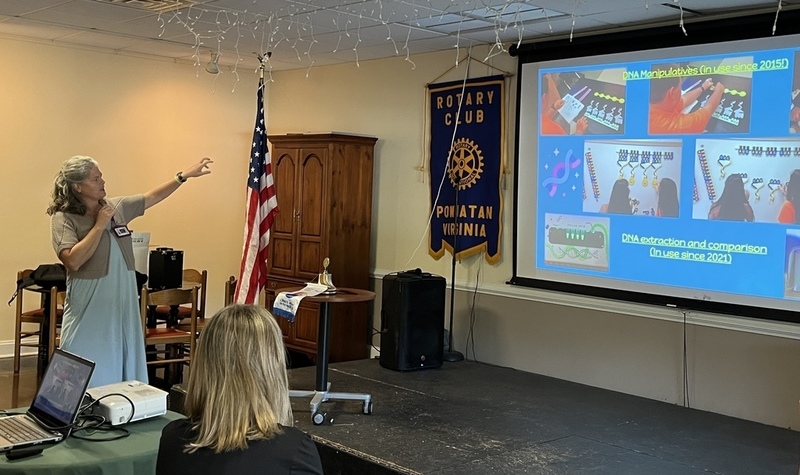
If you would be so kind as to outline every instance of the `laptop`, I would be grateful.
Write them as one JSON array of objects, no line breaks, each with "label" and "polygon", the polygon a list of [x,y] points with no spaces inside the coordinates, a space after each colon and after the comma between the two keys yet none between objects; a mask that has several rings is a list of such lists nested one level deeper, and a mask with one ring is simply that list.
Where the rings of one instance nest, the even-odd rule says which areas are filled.
[{"label": "laptop", "polygon": [[0,453],[45,444],[53,444],[69,436],[78,414],[88,385],[95,366],[94,362],[60,349],[56,348],[32,403],[26,414],[0,417]]}]

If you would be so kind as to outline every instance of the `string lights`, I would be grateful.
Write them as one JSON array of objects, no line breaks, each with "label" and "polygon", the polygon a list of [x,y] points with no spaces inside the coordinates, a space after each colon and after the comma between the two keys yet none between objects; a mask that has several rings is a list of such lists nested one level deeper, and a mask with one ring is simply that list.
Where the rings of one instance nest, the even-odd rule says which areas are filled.
[{"label": "string lights", "polygon": [[[237,70],[247,57],[239,48],[240,40],[246,36],[259,40],[261,51],[283,51],[282,60],[286,61],[286,53],[290,51],[298,63],[307,67],[307,76],[316,62],[314,54],[341,54],[343,48],[352,52],[352,58],[359,68],[361,58],[360,49],[364,44],[362,33],[367,26],[382,25],[386,28],[385,41],[391,44],[395,55],[403,54],[413,69],[416,65],[411,57],[413,40],[421,38],[431,24],[422,24],[419,20],[433,20],[433,27],[447,24],[455,13],[461,16],[456,32],[439,32],[440,34],[453,36],[457,59],[461,49],[476,42],[490,45],[487,58],[507,52],[502,38],[508,30],[516,32],[514,38],[519,46],[524,38],[525,24],[522,15],[535,9],[540,11],[551,32],[550,13],[527,0],[506,0],[502,3],[486,0],[450,0],[446,3],[429,0],[375,0],[348,5],[321,5],[291,3],[275,11],[263,12],[217,9],[201,4],[191,4],[187,7],[158,13],[160,37],[166,36],[169,29],[176,25],[193,35],[194,64],[199,70],[203,63],[202,55],[209,48],[221,57],[234,54],[231,71],[238,76]],[[488,26],[494,29],[494,42],[470,40],[462,29],[462,23],[482,19],[482,30]],[[318,50],[317,29],[326,35],[337,35],[336,45],[331,52]],[[273,66],[267,58],[266,70],[272,72]],[[258,8],[258,2],[253,0],[253,9]],[[419,13],[430,12],[428,18]],[[576,0],[578,5],[585,0]]]},{"label": "string lights", "polygon": [[[462,49],[477,44],[486,44],[488,53],[485,60],[508,51],[505,43],[514,42],[518,47],[526,37],[526,26],[546,23],[550,34],[554,33],[553,23],[556,19],[570,21],[569,36],[570,42],[580,24],[581,11],[587,0],[574,0],[571,12],[560,12],[539,6],[538,0],[369,0],[357,3],[341,4],[308,0],[304,3],[287,3],[277,10],[266,12],[257,11],[262,4],[257,0],[252,0],[253,11],[225,9],[198,3],[171,11],[159,12],[160,37],[174,35],[173,27],[181,28],[194,37],[193,58],[198,71],[203,65],[202,57],[209,49],[223,58],[238,81],[238,69],[253,52],[240,50],[241,39],[257,40],[261,49],[255,53],[278,52],[282,62],[293,56],[299,65],[305,67],[307,77],[320,56],[341,55],[349,50],[357,67],[364,56],[361,50],[367,44],[361,34],[376,35],[376,26],[386,30],[383,40],[389,44],[396,56],[403,55],[413,69],[417,65],[411,59],[413,42],[435,34],[452,37],[457,59]],[[680,0],[671,0],[675,7],[680,10],[679,26],[685,36],[684,9]],[[271,82],[273,65],[267,57],[265,67]],[[319,44],[336,44],[332,50],[326,51]],[[774,34],[781,5],[779,0],[773,30]],[[649,11],[649,0],[644,0],[642,6]],[[492,41],[486,39],[490,30],[494,32]],[[325,35],[325,43],[316,38]]]}]

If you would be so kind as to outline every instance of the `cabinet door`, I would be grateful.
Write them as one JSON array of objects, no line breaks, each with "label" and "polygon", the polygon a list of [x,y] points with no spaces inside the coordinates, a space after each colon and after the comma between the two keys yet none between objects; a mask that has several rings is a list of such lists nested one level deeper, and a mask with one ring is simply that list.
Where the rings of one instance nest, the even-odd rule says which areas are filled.
[{"label": "cabinet door", "polygon": [[294,276],[296,262],[295,237],[298,214],[296,201],[298,196],[297,187],[297,179],[299,167],[298,159],[299,149],[283,149],[273,148],[272,166],[273,176],[279,210],[272,227],[269,246],[268,273],[289,276]]},{"label": "cabinet door", "polygon": [[319,323],[319,305],[314,303],[301,303],[297,310],[293,327],[294,332],[292,344],[310,350],[315,354],[317,347],[317,343]]},{"label": "cabinet door", "polygon": [[296,200],[299,216],[296,245],[295,276],[306,279],[310,281],[317,278],[318,274],[322,271],[322,261],[325,257],[326,243],[323,238],[326,234],[326,219],[328,203],[327,183],[326,148],[305,148],[300,150],[302,158],[299,168],[299,175]]}]

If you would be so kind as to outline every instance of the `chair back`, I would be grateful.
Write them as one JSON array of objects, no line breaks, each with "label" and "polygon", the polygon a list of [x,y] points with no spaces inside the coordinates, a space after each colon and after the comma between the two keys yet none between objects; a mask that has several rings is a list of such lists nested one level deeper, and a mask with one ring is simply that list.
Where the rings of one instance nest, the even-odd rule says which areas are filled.
[{"label": "chair back", "polygon": [[[16,304],[16,310],[18,314],[20,314],[25,311],[23,307],[23,294],[22,289],[19,289],[15,298]],[[25,269],[17,272],[17,282],[19,282],[23,279],[30,276],[34,270],[32,269]],[[39,305],[43,307],[44,299],[43,294]]]},{"label": "chair back", "polygon": [[183,269],[183,288],[198,287],[199,289],[197,307],[197,319],[205,319],[206,296],[207,284],[207,271],[205,270],[200,271],[196,269]]},{"label": "chair back", "polygon": [[189,304],[192,311],[192,318],[196,320],[198,307],[197,299],[198,291],[198,287],[193,287],[190,289],[175,289],[153,290],[148,289],[143,285],[141,296],[141,305],[142,315],[146,317],[148,307],[161,306],[176,306]]},{"label": "chair back", "polygon": [[[15,309],[18,320],[23,311],[23,293],[20,288],[17,294],[15,300]],[[17,282],[30,275],[34,271],[31,269],[24,269],[24,270],[17,272]]]},{"label": "chair back", "polygon": [[[20,362],[23,333],[22,324],[24,308],[23,299],[24,301],[24,289],[18,289],[15,301],[15,318],[14,341],[13,372],[16,374],[20,372]],[[30,275],[33,271],[33,269],[25,269],[17,272],[17,282]]]},{"label": "chair back", "polygon": [[[21,347],[39,347],[47,345],[48,358],[52,355],[56,346],[57,324],[63,308],[65,293],[54,286],[48,290],[39,287],[34,291],[39,294],[38,307],[25,309],[24,297],[27,291],[32,289],[22,288],[18,290],[15,300],[14,351],[13,360],[13,370],[16,375],[20,369]],[[34,269],[24,269],[17,272],[17,280],[19,281],[30,276],[34,273]],[[22,340],[29,337],[41,337],[36,344]],[[38,329],[34,331],[22,328],[25,325],[38,325]],[[46,335],[41,335],[44,325],[48,325],[48,331]]]},{"label": "chair back", "polygon": [[233,303],[237,281],[237,280],[234,276],[230,276],[228,280],[225,282],[224,291],[224,306],[227,306]]},{"label": "chair back", "polygon": [[[141,315],[146,345],[158,343],[188,343],[190,351],[189,356],[194,354],[197,330],[197,310],[198,288],[194,287],[190,289],[170,289],[151,291],[143,285],[141,296]],[[147,324],[147,318],[150,307],[156,307],[161,305],[172,306],[184,305],[189,303],[191,310],[189,332],[171,329],[167,332],[155,332],[151,330],[162,330],[160,329],[148,329]],[[158,336],[158,341],[152,341]],[[188,362],[189,358],[184,359]]]}]

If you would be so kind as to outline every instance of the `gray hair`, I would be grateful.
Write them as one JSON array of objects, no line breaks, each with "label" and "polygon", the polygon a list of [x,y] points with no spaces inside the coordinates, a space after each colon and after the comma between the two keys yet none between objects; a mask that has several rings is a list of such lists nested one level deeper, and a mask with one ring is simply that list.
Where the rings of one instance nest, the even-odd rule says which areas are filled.
[{"label": "gray hair", "polygon": [[70,158],[65,161],[53,181],[54,186],[52,194],[52,200],[47,210],[47,215],[52,215],[58,212],[64,212],[82,215],[86,213],[86,208],[73,189],[72,185],[81,183],[87,179],[92,169],[98,166],[97,162],[91,157],[78,155]]}]

